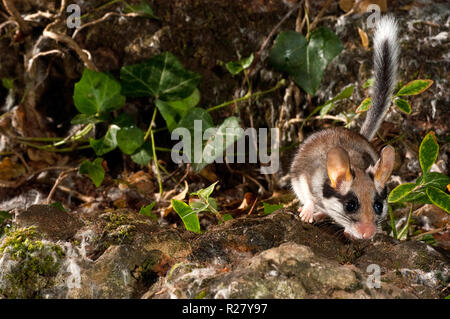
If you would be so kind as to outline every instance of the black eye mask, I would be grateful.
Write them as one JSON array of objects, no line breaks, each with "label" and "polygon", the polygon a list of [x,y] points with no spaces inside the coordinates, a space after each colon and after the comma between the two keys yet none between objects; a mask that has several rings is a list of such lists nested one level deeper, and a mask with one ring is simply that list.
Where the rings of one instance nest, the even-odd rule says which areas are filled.
[{"label": "black eye mask", "polygon": [[356,213],[360,206],[359,201],[356,195],[352,192],[348,192],[347,194],[343,195],[336,191],[329,183],[325,183],[323,187],[323,197],[326,198],[336,197],[342,204],[347,213],[351,214],[351,213]]}]

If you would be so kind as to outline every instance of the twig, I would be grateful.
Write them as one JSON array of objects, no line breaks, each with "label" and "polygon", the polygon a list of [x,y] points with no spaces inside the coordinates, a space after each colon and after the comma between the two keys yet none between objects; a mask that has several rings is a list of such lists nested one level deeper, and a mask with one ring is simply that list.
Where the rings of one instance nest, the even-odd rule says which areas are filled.
[{"label": "twig", "polygon": [[425,232],[415,236],[411,237],[412,240],[416,240],[421,238],[425,235],[429,235],[441,232],[450,229],[450,226],[448,225],[440,228]]},{"label": "twig", "polygon": [[20,27],[20,25],[16,22],[18,21],[12,20],[8,20],[6,21],[1,24],[0,25],[0,33],[1,31],[4,27],[5,27],[10,24],[14,24],[18,27]]},{"label": "twig", "polygon": [[93,197],[84,195],[63,185],[59,185],[58,188],[60,190],[66,193],[68,193],[72,196],[75,197],[84,202],[87,203],[93,202],[96,199]]},{"label": "twig", "polygon": [[290,15],[303,5],[304,1],[305,0],[301,0],[291,8],[288,12],[272,30],[262,43],[260,48],[256,54],[255,55],[254,61],[252,65],[249,70],[248,75],[250,79],[258,70],[259,69],[255,67],[257,63],[261,60],[261,57],[263,53],[266,49],[269,44],[270,41],[275,34],[279,29],[284,22],[290,17]]},{"label": "twig", "polygon": [[30,72],[31,69],[35,60],[40,57],[49,55],[53,54],[57,54],[62,56],[63,57],[64,57],[64,53],[62,51],[55,49],[53,50],[51,50],[44,52],[39,53],[35,55],[28,61],[27,72]]},{"label": "twig", "polygon": [[72,173],[77,171],[79,169],[77,168],[71,168],[69,169],[64,171],[60,173],[53,186],[46,200],[46,205],[50,204],[51,200],[51,199],[59,184],[68,176]]},{"label": "twig", "polygon": [[14,4],[14,0],[3,0],[3,2],[4,6],[7,11],[15,20],[19,25],[21,30],[24,34],[27,34],[31,32],[31,28],[29,24],[23,19],[20,13],[16,8]]},{"label": "twig", "polygon": [[64,43],[76,52],[79,57],[84,63],[87,68],[93,70],[97,71],[98,70],[92,60],[92,57],[89,51],[83,49],[70,37],[64,34],[60,34],[49,30],[51,26],[55,24],[56,21],[46,26],[43,32],[43,37],[47,37],[60,42]]},{"label": "twig", "polygon": [[332,1],[333,0],[327,0],[327,2],[323,5],[321,9],[314,19],[312,23],[310,25],[310,30],[314,29],[318,23],[319,23],[321,18],[330,5],[331,5]]},{"label": "twig", "polygon": [[65,9],[67,4],[67,0],[61,0],[61,5],[59,11],[58,16],[61,16],[59,17],[63,16],[64,12]]},{"label": "twig", "polygon": [[109,17],[114,16],[123,17],[121,16],[134,17],[138,17],[139,15],[140,14],[133,13],[129,13],[123,14],[125,13],[112,12],[108,12],[102,17],[98,19],[84,24],[75,30],[75,31],[72,36],[73,40],[77,36],[79,32],[83,30],[85,28],[102,22],[109,18]]}]

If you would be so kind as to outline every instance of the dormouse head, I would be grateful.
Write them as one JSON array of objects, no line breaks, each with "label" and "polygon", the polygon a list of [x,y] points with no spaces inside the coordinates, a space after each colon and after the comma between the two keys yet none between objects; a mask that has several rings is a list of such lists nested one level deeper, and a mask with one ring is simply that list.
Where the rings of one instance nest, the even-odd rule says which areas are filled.
[{"label": "dormouse head", "polygon": [[323,188],[323,204],[329,216],[333,218],[336,222],[345,228],[344,232],[351,237],[359,239],[369,239],[373,237],[377,231],[378,226],[387,214],[387,191],[385,185],[393,169],[395,157],[395,152],[392,146],[385,146],[382,151],[380,158],[375,165],[368,168],[365,171],[357,167],[351,165],[348,153],[342,147],[335,147],[328,151],[326,167],[329,180],[326,181]]}]

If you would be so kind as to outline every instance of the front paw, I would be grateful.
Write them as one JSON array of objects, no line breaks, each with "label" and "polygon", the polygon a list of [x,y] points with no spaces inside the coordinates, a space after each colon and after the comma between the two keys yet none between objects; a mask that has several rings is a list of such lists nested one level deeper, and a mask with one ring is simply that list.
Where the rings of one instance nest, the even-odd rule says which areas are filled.
[{"label": "front paw", "polygon": [[301,219],[303,222],[312,223],[314,222],[314,218],[313,209],[305,205],[305,206],[298,209],[299,214]]}]

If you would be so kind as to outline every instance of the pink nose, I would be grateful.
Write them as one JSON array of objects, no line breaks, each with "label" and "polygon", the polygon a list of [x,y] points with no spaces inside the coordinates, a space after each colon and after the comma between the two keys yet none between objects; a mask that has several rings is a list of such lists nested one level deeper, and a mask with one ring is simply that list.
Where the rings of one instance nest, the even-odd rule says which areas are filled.
[{"label": "pink nose", "polygon": [[373,237],[376,232],[376,227],[375,225],[371,223],[367,223],[361,224],[362,223],[357,223],[355,226],[356,229],[363,239],[369,239]]}]

